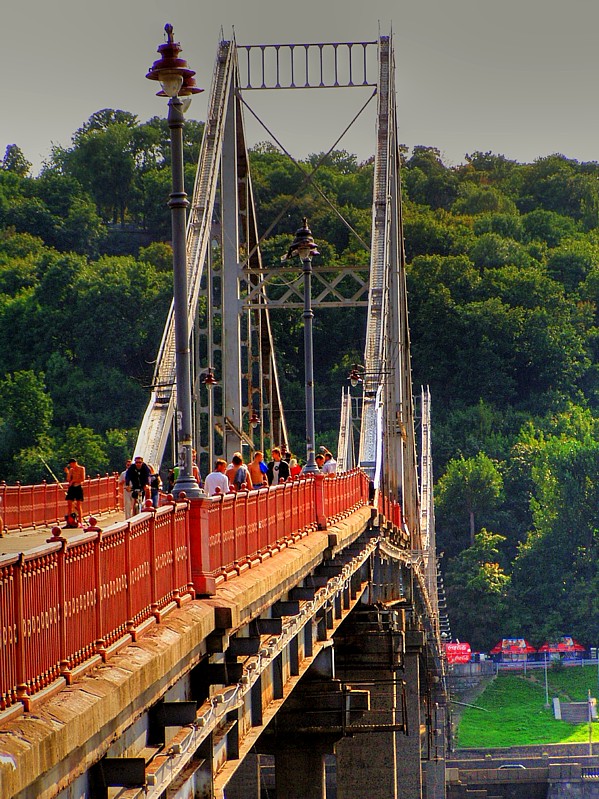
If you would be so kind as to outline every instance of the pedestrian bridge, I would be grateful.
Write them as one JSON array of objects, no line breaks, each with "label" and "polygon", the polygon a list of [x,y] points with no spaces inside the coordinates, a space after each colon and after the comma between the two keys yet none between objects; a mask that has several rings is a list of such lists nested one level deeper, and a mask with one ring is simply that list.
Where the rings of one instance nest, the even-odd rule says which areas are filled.
[{"label": "pedestrian bridge", "polygon": [[[257,797],[275,794],[280,799],[357,799],[439,799],[445,796],[445,687],[437,597],[429,393],[421,391],[417,443],[407,310],[392,39],[383,35],[375,42],[238,46],[234,40],[219,43],[187,232],[188,315],[194,346],[191,355],[198,452],[206,463],[235,452],[289,444],[280,393],[270,315],[278,306],[297,307],[298,267],[278,267],[278,291],[271,291],[271,272],[262,262],[243,118],[249,91],[299,88],[362,91],[377,105],[371,236],[368,266],[322,266],[316,308],[366,306],[364,365],[351,371],[361,390],[359,420],[353,418],[351,389],[342,391],[337,477],[309,476],[264,489],[209,498],[171,498],[164,506],[101,529],[94,519],[82,532],[57,529],[37,549],[0,556],[0,796],[10,799]],[[158,354],[155,373],[136,448],[148,463],[161,464],[176,419],[174,316],[171,308]],[[7,539],[29,525],[49,525],[63,514],[61,491],[49,486],[5,488],[2,511]],[[89,484],[87,512],[101,513],[119,507],[114,475]],[[222,366],[221,387],[208,386],[214,363]],[[360,425],[359,452],[353,452],[353,427]]]},{"label": "pedestrian bridge", "polygon": [[[418,686],[441,675],[428,608],[422,605],[421,573],[404,533],[369,503],[370,481],[359,469],[335,477],[299,479],[268,489],[168,504],[102,530],[93,527],[64,539],[59,528],[48,545],[29,552],[0,558],[2,639],[0,741],[2,796],[60,796],[69,784],[90,797],[109,796],[109,786],[127,788],[127,796],[162,796],[165,788],[187,773],[199,750],[206,753],[203,767],[188,774],[189,791],[204,783],[215,796],[253,796],[260,781],[259,752],[274,755],[280,785],[295,778],[299,761],[310,760],[312,766],[295,794],[286,789],[285,796],[324,796],[323,756],[336,750],[355,761],[354,744],[371,759],[383,747],[388,758],[396,748],[413,771],[406,785],[420,782],[421,728],[440,723],[434,699],[441,682],[430,682],[425,700],[401,679],[409,667],[419,675],[419,661],[430,663],[416,680]],[[296,690],[304,730],[295,752],[288,733],[273,735],[270,723],[284,710],[280,726],[290,725],[285,699]],[[301,676],[308,675],[307,696],[298,691]],[[350,785],[360,784],[352,767]],[[373,779],[365,764],[362,779]],[[293,720],[291,739],[301,726]],[[338,785],[345,779],[339,766]]]}]

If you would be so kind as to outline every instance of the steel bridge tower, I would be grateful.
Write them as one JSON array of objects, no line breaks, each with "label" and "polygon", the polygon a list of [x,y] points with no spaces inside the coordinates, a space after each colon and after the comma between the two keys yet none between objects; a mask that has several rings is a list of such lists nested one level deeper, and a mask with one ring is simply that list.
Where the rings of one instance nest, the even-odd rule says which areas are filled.
[{"label": "steel bridge tower", "polygon": [[[280,393],[270,316],[272,308],[302,308],[302,281],[297,266],[267,267],[262,260],[260,243],[271,231],[259,232],[244,120],[250,92],[307,89],[361,89],[370,95],[362,109],[376,99],[376,139],[369,266],[316,266],[312,307],[368,307],[362,382],[363,389],[358,464],[370,475],[374,490],[399,507],[401,536],[411,551],[421,557],[432,600],[437,601],[431,574],[437,574],[434,552],[429,405],[428,391],[423,397],[422,490],[419,486],[402,222],[401,189],[393,43],[391,37],[381,36],[377,41],[309,44],[239,45],[232,39],[219,44],[187,230],[188,313],[192,339],[192,377],[198,454],[203,454],[203,467],[218,454],[230,459],[234,451],[289,444]],[[151,464],[161,464],[176,407],[173,312],[171,307],[158,354],[150,399],[140,430],[137,448]],[[343,469],[353,465],[351,395],[343,391],[338,458]],[[303,187],[309,185],[313,174],[304,174]],[[214,373],[219,385],[209,389]],[[310,187],[327,199],[315,184]]]}]

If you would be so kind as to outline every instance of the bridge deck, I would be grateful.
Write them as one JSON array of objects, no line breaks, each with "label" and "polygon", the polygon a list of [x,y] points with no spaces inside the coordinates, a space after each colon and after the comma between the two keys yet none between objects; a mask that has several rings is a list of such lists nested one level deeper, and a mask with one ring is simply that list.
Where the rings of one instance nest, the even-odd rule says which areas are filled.
[{"label": "bridge deck", "polygon": [[[111,742],[163,696],[166,690],[192,669],[208,652],[207,640],[217,629],[217,620],[230,619],[230,629],[218,629],[218,635],[228,635],[242,627],[287,593],[292,585],[296,585],[331,553],[354,542],[367,527],[371,518],[371,507],[363,507],[325,532],[315,532],[235,580],[220,587],[212,599],[190,601],[169,615],[167,624],[158,624],[137,641],[123,648],[105,664],[100,665],[69,687],[41,703],[31,715],[27,714],[5,724],[0,732],[0,750],[4,753],[0,766],[0,795],[10,797],[34,784],[37,797],[52,796],[56,786],[69,784],[76,775],[84,773],[108,751]],[[317,655],[317,642],[309,662]]]},{"label": "bridge deck", "polygon": [[[52,529],[57,525],[49,525],[26,528],[22,530],[6,532],[0,539],[0,555],[21,553],[29,551],[44,545],[52,536]],[[125,519],[124,512],[121,510],[102,513],[95,515],[97,526],[103,529]],[[59,525],[61,529],[61,535],[68,539],[80,534],[87,525],[79,528],[65,528],[64,525]]]}]

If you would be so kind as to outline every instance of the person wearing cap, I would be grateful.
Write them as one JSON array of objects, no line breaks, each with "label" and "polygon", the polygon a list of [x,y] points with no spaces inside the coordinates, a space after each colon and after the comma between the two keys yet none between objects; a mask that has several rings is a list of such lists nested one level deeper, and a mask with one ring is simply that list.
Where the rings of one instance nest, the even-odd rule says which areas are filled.
[{"label": "person wearing cap", "polygon": [[136,455],[133,463],[127,470],[125,478],[125,490],[130,491],[132,499],[134,503],[145,498],[150,498],[150,482],[151,474],[148,466],[141,455]]}]

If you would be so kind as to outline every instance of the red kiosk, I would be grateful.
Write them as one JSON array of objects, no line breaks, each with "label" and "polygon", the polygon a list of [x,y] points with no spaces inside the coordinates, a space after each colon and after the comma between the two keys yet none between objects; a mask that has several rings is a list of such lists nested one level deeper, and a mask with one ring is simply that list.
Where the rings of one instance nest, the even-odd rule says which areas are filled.
[{"label": "red kiosk", "polygon": [[490,654],[498,661],[504,663],[523,663],[529,661],[531,655],[535,654],[537,650],[523,638],[504,638],[492,649],[490,650]]},{"label": "red kiosk", "polygon": [[545,643],[538,650],[540,654],[547,653],[550,660],[579,660],[583,658],[583,653],[586,651],[584,646],[583,646],[569,636],[564,636],[554,641],[549,641]]}]

